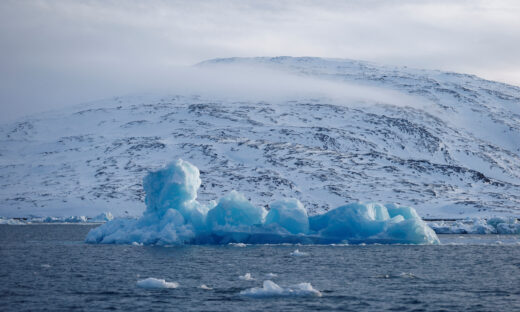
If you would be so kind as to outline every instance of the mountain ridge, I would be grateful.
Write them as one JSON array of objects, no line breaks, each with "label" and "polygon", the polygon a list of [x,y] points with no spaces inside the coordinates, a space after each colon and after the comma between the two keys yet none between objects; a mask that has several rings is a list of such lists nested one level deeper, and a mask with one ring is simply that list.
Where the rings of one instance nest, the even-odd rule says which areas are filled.
[{"label": "mountain ridge", "polygon": [[236,58],[205,61],[195,66],[204,67],[253,66],[334,83],[345,87],[346,93],[392,91],[411,97],[406,105],[384,103],[385,97],[353,99],[349,98],[331,99],[326,96],[277,100],[239,100],[215,98],[202,95],[153,95],[118,97],[94,102],[85,107],[75,107],[34,116],[1,126],[0,175],[2,181],[0,215],[21,216],[32,214],[57,215],[95,215],[109,210],[115,215],[138,215],[144,208],[141,181],[143,174],[179,157],[187,159],[201,168],[202,187],[200,197],[204,201],[218,198],[232,189],[242,192],[257,205],[266,205],[281,197],[297,197],[311,213],[321,212],[352,201],[395,202],[415,207],[422,217],[452,217],[490,215],[519,215],[520,207],[520,88],[463,74],[385,66],[351,60],[279,57],[275,58]]}]

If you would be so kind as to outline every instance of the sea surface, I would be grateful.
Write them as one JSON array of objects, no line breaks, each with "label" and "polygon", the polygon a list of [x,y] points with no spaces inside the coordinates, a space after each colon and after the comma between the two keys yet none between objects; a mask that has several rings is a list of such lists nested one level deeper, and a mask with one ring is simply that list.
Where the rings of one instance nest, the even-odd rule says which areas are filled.
[{"label": "sea surface", "polygon": [[[439,236],[444,245],[436,246],[386,245],[352,245],[322,246],[276,245],[179,246],[171,247],[120,245],[93,245],[82,242],[93,225],[0,225],[0,311],[7,311],[296,311],[520,311],[520,237],[491,235],[451,235]],[[271,280],[282,287],[307,282],[322,293],[321,297],[276,297],[250,298],[239,293],[253,287],[261,287],[264,280]],[[179,283],[178,288],[160,289],[145,289],[137,287],[137,281],[151,277]],[[239,279],[249,272],[253,280]],[[290,255],[297,249],[301,252],[299,256]],[[203,283],[209,289],[199,288]]]}]

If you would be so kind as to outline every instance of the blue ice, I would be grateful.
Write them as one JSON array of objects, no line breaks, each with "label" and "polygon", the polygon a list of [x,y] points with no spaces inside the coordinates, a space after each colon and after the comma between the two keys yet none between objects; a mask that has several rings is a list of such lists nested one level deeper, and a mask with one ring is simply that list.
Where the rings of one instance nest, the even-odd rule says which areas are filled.
[{"label": "blue ice", "polygon": [[180,159],[159,170],[151,172],[144,178],[143,185],[146,195],[146,210],[139,219],[114,219],[90,231],[85,240],[89,243],[97,243],[173,245],[180,244],[279,243],[325,244],[336,243],[393,243],[416,244],[438,244],[439,241],[435,233],[418,215],[414,209],[393,204],[384,205],[376,203],[354,203],[338,207],[320,215],[308,216],[303,204],[296,199],[286,199],[271,203],[269,210],[253,205],[240,193],[233,191],[220,199],[216,205],[205,205],[197,201],[197,193],[201,183],[199,169],[188,162]]}]

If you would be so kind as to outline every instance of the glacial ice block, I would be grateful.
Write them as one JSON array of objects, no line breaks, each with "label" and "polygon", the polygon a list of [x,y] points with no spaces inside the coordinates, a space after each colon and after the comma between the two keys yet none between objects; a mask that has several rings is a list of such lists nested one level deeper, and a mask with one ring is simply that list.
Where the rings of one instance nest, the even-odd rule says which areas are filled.
[{"label": "glacial ice block", "polygon": [[217,244],[240,243],[306,243],[322,244],[346,242],[350,244],[365,243],[439,244],[439,240],[436,235],[418,215],[414,209],[393,204],[361,203],[348,204],[331,210],[326,213],[309,217],[302,203],[295,199],[286,199],[271,203],[269,212],[252,204],[240,193],[233,191],[219,200],[217,205],[204,205],[197,201],[197,192],[201,184],[199,170],[189,162],[178,160],[163,168],[149,173],[144,179],[143,186],[146,193],[146,210],[139,219],[114,219],[90,231],[85,239],[87,243],[148,244],[163,245],[209,243]]}]

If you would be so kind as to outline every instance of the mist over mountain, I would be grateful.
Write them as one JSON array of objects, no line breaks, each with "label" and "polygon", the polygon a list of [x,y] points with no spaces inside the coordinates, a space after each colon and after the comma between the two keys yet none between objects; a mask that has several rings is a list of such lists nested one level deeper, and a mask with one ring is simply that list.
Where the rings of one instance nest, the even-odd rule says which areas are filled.
[{"label": "mist over mountain", "polygon": [[177,158],[188,160],[201,170],[202,187],[199,193],[199,201],[214,200],[234,189],[246,195],[254,205],[268,206],[274,200],[286,197],[298,198],[311,214],[325,211],[345,203],[359,201],[394,202],[415,207],[422,217],[452,217],[506,215],[518,216],[520,211],[520,88],[464,74],[379,65],[360,61],[303,57],[212,59],[175,74],[171,89],[151,94],[121,96],[27,117],[0,127],[0,215],[16,217],[30,215],[94,215],[110,210],[115,216],[138,215],[144,210],[142,180],[147,171],[158,168]]}]

